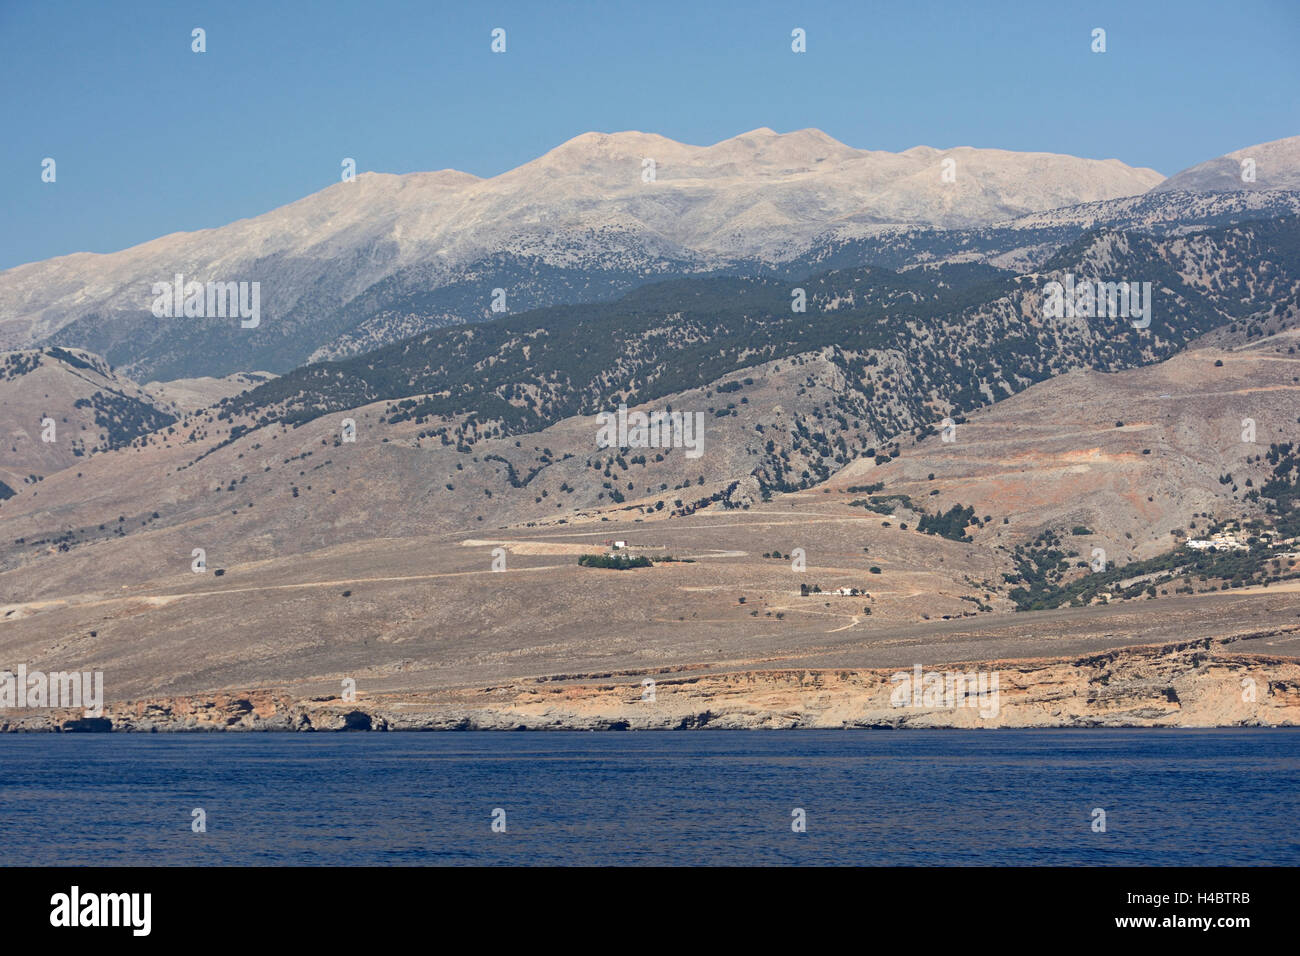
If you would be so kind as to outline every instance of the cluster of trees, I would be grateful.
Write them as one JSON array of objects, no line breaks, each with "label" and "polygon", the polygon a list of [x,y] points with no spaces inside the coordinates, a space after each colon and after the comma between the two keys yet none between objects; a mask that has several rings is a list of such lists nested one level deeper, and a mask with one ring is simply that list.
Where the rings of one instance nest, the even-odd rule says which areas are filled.
[{"label": "cluster of trees", "polygon": [[578,561],[579,566],[617,570],[625,570],[652,566],[652,560],[645,556],[633,556],[618,554],[585,554],[579,556]]},{"label": "cluster of trees", "polygon": [[5,356],[0,366],[0,379],[16,378],[34,371],[41,363],[41,353],[37,352],[29,353],[12,353]]},{"label": "cluster of trees", "polygon": [[151,405],[118,393],[99,390],[93,393],[91,397],[77,399],[74,403],[75,408],[91,408],[97,426],[106,432],[104,448],[113,449],[127,446],[140,437],[174,424],[178,418]]},{"label": "cluster of trees", "polygon": [[969,542],[973,539],[966,533],[966,529],[975,519],[975,512],[973,506],[963,507],[957,504],[944,513],[933,515],[926,514],[921,517],[917,526],[922,533],[938,535],[956,541]]},{"label": "cluster of trees", "polygon": [[1294,537],[1300,535],[1300,449],[1292,443],[1271,443],[1265,459],[1274,466],[1269,479],[1259,490],[1260,496],[1273,499],[1273,504],[1268,509],[1278,533],[1283,537]]},{"label": "cluster of trees", "polygon": [[850,506],[862,507],[882,515],[893,515],[896,509],[900,505],[910,510],[917,510],[908,495],[902,494],[892,494],[890,495],[872,495],[867,499],[856,499],[850,502]]}]

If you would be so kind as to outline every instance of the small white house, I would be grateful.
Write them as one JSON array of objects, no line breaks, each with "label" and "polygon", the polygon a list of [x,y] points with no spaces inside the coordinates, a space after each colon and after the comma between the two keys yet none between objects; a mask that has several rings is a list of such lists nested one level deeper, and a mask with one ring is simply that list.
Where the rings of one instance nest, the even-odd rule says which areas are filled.
[{"label": "small white house", "polygon": [[626,540],[616,540],[612,542],[613,549],[621,549],[626,548]]}]

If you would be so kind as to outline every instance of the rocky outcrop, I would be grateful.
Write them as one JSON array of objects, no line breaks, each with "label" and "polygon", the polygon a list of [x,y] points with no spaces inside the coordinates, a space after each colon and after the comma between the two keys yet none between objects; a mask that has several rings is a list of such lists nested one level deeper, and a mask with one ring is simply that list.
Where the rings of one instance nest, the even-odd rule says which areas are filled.
[{"label": "rocky outcrop", "polygon": [[545,730],[999,727],[1199,727],[1300,725],[1300,659],[1232,653],[1232,642],[1203,640],[1179,644],[1123,648],[1075,659],[1006,660],[943,665],[941,669],[825,669],[749,670],[717,674],[629,673],[516,681],[504,686],[422,694],[300,699],[280,689],[110,704],[99,721],[74,711],[11,711],[0,720],[1,731],[289,731],[526,729]]}]

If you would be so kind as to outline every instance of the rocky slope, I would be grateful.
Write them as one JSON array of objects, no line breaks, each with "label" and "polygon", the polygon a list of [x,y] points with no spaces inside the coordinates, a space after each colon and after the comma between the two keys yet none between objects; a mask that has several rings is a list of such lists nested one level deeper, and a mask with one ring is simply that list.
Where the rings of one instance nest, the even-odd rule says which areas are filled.
[{"label": "rocky slope", "polygon": [[1193,166],[1176,174],[1155,187],[1152,192],[1183,191],[1201,193],[1238,191],[1300,190],[1300,135],[1250,146]]},{"label": "rocky slope", "polygon": [[162,382],[149,382],[141,387],[159,402],[182,414],[193,413],[265,383],[275,377],[271,372],[236,372],[224,377],[203,377]]},{"label": "rocky slope", "polygon": [[[4,409],[0,437],[0,482],[18,491],[24,483],[33,485],[43,477],[89,459],[95,453],[127,447],[138,438],[173,424],[180,410],[163,397],[118,374],[101,356],[78,349],[49,348],[0,353],[0,409]],[[9,496],[0,487],[0,501]]]},{"label": "rocky slope", "polygon": [[[883,463],[859,458],[837,473],[829,485],[839,490],[879,483],[883,493],[907,496],[932,512],[968,505],[994,521],[969,530],[974,539],[995,548],[1027,543],[1049,528],[1064,536],[1076,560],[1101,547],[1112,564],[1152,557],[1222,521],[1259,519],[1265,507],[1251,491],[1267,484],[1270,467],[1262,457],[1271,444],[1300,440],[1300,357],[1295,352],[1299,329],[1267,348],[1226,351],[1198,347],[1150,368],[1105,374],[1083,369],[1060,375],[962,419],[946,441],[937,433],[904,444],[898,457]],[[1255,431],[1243,434],[1247,419]]]}]

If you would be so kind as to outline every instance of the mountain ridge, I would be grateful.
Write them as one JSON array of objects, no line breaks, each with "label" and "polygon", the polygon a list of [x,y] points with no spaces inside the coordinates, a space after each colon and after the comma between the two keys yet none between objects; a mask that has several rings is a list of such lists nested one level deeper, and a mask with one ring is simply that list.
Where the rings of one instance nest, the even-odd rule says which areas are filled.
[{"label": "mountain ridge", "polygon": [[[1161,174],[1106,160],[968,147],[913,147],[900,153],[850,148],[815,128],[780,134],[762,126],[706,147],[683,144],[649,132],[584,133],[513,169],[485,179],[452,170],[397,175],[367,172],[269,212],[215,229],[170,235],[103,257],[83,253],[0,272],[0,349],[55,346],[89,348],[137,380],[217,377],[261,368],[279,374],[304,363],[355,355],[429,329],[487,320],[562,303],[610,301],[645,282],[706,274],[808,274],[819,257],[898,268],[951,258],[1023,272],[1090,226],[1181,228],[1300,212],[1300,192],[1257,190],[1228,193],[1152,192]],[[265,321],[255,330],[212,317],[159,320],[150,313],[153,283],[173,281],[177,274],[189,281],[258,281]]]},{"label": "mountain ridge", "polygon": [[[582,269],[628,288],[640,274],[701,272],[747,258],[777,261],[795,254],[833,224],[853,229],[897,223],[936,225],[972,224],[1067,203],[1141,193],[1163,177],[1153,171],[1130,169],[1117,161],[970,149],[900,153],[853,149],[814,129],[780,135],[762,128],[702,148],[639,132],[581,134],[519,167],[485,179],[455,171],[402,174],[364,173],[265,213],[206,230],[174,233],[110,254],[77,253],[0,272],[0,348],[18,348],[41,344],[85,346],[136,375],[174,377],[223,374],[260,367],[284,372],[348,329],[316,327],[371,291],[389,286],[379,310],[404,296],[454,286],[484,272],[480,265],[505,256],[541,284],[505,311],[565,301],[571,290],[551,289],[550,269]],[[171,281],[177,273],[193,281],[255,281],[261,284],[265,332],[240,336],[211,319],[190,320],[184,331],[151,316],[152,284]],[[474,321],[495,316],[489,296],[448,302],[439,321]],[[167,335],[190,335],[194,326],[203,329],[188,359],[165,356]],[[490,277],[486,288],[515,292],[508,278]],[[294,349],[273,367],[268,361],[287,341]],[[955,161],[955,181],[944,182],[944,159]],[[363,324],[377,309],[348,321]]]}]

